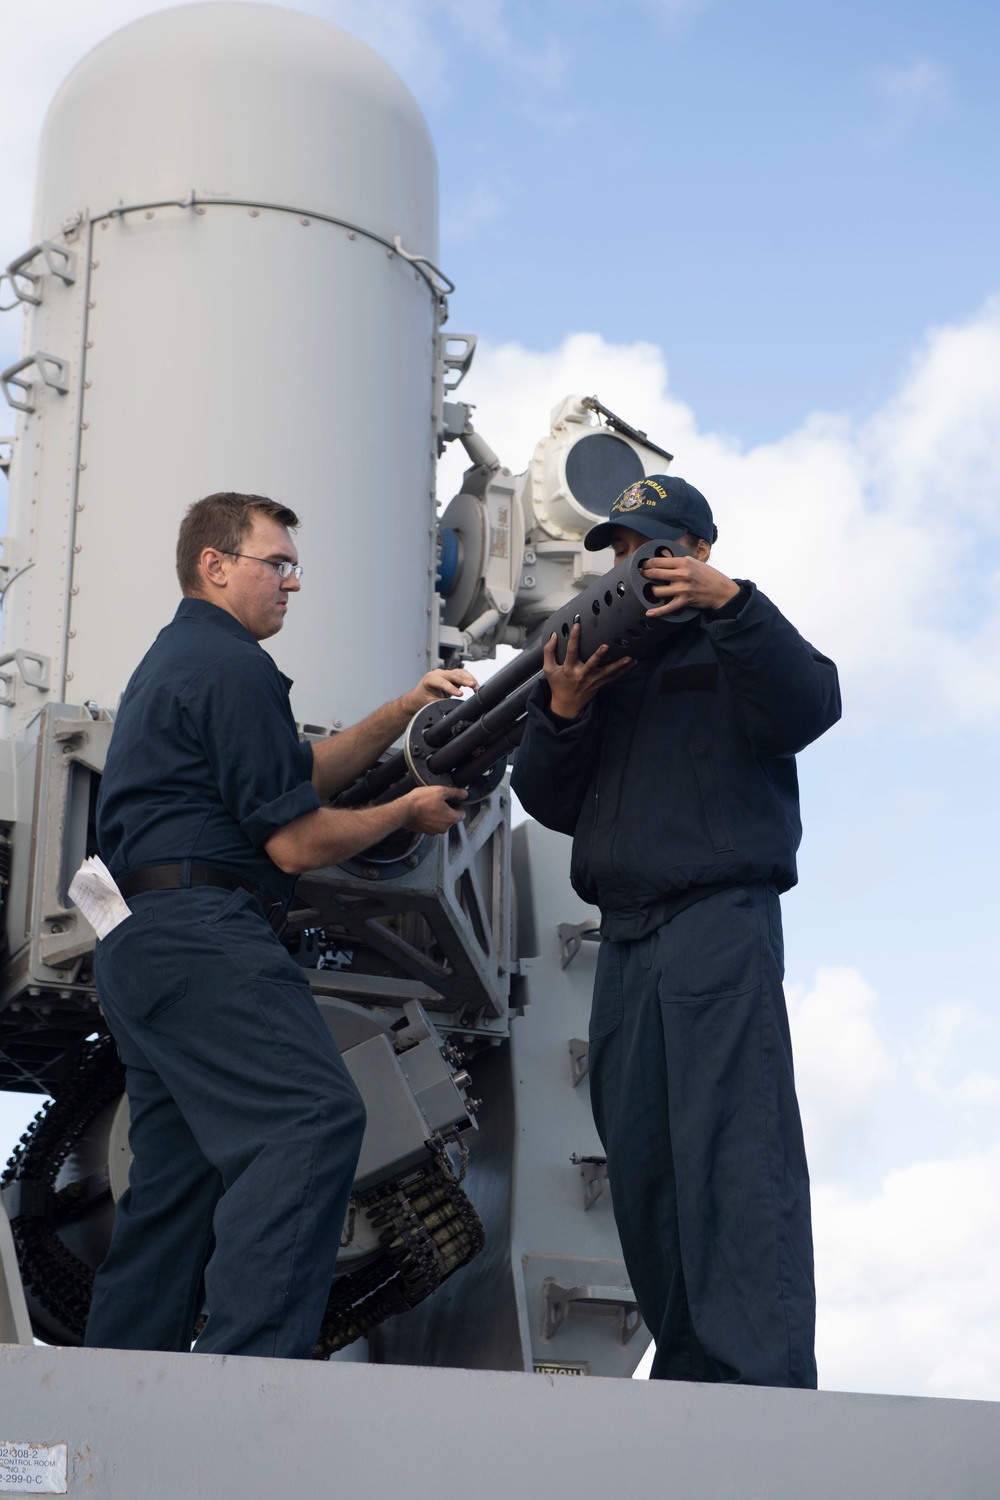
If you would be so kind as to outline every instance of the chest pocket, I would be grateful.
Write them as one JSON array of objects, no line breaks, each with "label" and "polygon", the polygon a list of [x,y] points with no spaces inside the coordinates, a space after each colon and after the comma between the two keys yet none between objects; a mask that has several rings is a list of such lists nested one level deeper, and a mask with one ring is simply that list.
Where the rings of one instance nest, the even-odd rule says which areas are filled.
[{"label": "chest pocket", "polygon": [[709,744],[706,740],[698,739],[691,742],[691,754],[700,791],[704,813],[713,848],[716,854],[734,849],[729,830],[720,788]]},{"label": "chest pocket", "polygon": [[717,692],[719,663],[712,663],[695,663],[664,670],[659,679],[659,694],[666,694],[687,691],[698,691]]}]

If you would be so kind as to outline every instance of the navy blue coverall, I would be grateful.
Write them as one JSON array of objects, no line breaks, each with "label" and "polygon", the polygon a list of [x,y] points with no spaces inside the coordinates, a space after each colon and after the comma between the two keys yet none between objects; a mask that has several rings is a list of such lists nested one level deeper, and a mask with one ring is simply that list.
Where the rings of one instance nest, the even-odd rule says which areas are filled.
[{"label": "navy blue coverall", "polygon": [[[93,1347],[189,1350],[196,1316],[207,1302],[208,1320],[196,1344],[197,1351],[306,1358],[313,1350],[330,1287],[365,1122],[364,1106],[313,1000],[304,974],[280,945],[255,895],[209,886],[152,891],[129,898],[133,914],[98,945],[94,970],[101,1005],[126,1067],[133,1157],[128,1190],[119,1201],[110,1251],[98,1272],[86,1340]],[[209,601],[185,598],[132,677],[116,719],[98,804],[98,838],[102,856],[116,878],[153,866],[183,862],[231,871],[286,905],[295,882],[268,858],[263,846],[276,830],[321,804],[311,780],[312,747],[299,741],[288,700],[289,683],[242,623]]]},{"label": "navy blue coverall", "polygon": [[727,605],[674,628],[664,644],[599,693],[576,721],[552,715],[546,683],[535,692],[511,782],[526,810],[545,825],[573,835],[572,881],[579,896],[600,909],[602,935],[590,1030],[589,1074],[594,1117],[607,1154],[609,1182],[625,1259],[642,1314],[657,1343],[653,1377],[784,1386],[815,1386],[815,1303],[809,1189],[783,991],[783,949],[778,894],[795,884],[800,825],[794,755],[840,718],[840,695],[835,665],[812,648],[753,584],[745,583]]}]

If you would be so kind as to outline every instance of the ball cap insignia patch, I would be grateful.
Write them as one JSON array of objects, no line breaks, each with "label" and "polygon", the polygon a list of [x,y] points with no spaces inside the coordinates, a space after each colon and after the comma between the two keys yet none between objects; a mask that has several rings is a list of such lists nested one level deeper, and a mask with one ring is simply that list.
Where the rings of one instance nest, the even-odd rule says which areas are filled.
[{"label": "ball cap insignia patch", "polygon": [[637,482],[628,487],[618,498],[612,507],[612,511],[628,512],[638,508],[643,504],[643,482]]}]

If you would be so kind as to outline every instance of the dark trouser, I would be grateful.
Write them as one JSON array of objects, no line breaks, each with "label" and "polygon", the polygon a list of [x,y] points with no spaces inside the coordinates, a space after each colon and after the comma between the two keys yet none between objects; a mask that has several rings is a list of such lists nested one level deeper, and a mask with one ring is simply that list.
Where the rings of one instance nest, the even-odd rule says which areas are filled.
[{"label": "dark trouser", "polygon": [[815,1301],[808,1173],[793,1078],[790,1039],[782,987],[783,957],[779,900],[772,888],[760,885],[719,892],[686,909],[650,936],[641,940],[601,944],[592,1016],[589,1072],[595,1120],[607,1153],[609,1181],[626,1263],[641,1311],[657,1345],[653,1378],[815,1387],[814,1329]]},{"label": "dark trouser", "polygon": [[96,977],[101,1004],[126,1066],[133,1159],[129,1189],[118,1203],[111,1248],[97,1275],[86,1341],[89,1346],[186,1351],[204,1299],[209,1317],[196,1346],[197,1351],[307,1358],[312,1352],[332,1280],[342,1226],[365,1125],[364,1107],[302,975],[274,935],[249,893],[201,888],[133,897],[133,915],[97,946]]}]

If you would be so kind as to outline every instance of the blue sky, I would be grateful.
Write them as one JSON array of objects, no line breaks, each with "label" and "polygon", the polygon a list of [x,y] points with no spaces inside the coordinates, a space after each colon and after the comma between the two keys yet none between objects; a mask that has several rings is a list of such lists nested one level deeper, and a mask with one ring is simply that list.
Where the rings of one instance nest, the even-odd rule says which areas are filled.
[{"label": "blue sky", "polygon": [[[996,852],[1000,838],[1000,265],[997,258],[1000,113],[996,87],[1000,11],[985,4],[886,0],[830,6],[673,0],[380,0],[305,7],[357,33],[398,68],[426,112],[440,154],[443,269],[457,282],[450,326],[483,338],[462,397],[477,402],[477,425],[513,470],[523,469],[554,405],[569,391],[595,392],[677,455],[674,467],[706,491],[720,519],[719,567],[754,579],[843,670],[845,721],[800,760],[805,827],[800,887],[785,899],[789,993],[816,1195],[821,1384],[1000,1399],[1000,1032]],[[34,147],[46,103],[71,64],[106,33],[153,8],[139,0],[39,0],[0,20],[0,43],[19,63],[0,103],[0,155],[7,189],[0,210],[0,262],[27,246]],[[0,359],[16,357],[18,330],[14,313],[0,320]],[[440,489],[448,495],[462,465],[449,456]]]},{"label": "blue sky", "polygon": [[[919,333],[932,324],[974,311],[994,289],[997,234],[995,73],[1000,16],[986,4],[879,3],[814,6],[758,0],[754,4],[556,3],[471,6],[464,39],[453,7],[439,8],[458,34],[438,79],[411,78],[438,140],[446,259],[462,290],[455,307],[486,337],[548,347],[581,321],[615,343],[648,338],[667,351],[673,383],[710,427],[753,441],[779,436],[816,407],[862,415],[888,397]],[[500,15],[505,43],[485,18]]]}]

